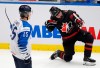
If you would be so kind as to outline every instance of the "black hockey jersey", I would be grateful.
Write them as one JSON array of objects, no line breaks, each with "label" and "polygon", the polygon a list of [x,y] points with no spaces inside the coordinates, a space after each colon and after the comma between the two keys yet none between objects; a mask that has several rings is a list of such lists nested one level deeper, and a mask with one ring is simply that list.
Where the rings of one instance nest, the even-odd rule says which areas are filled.
[{"label": "black hockey jersey", "polygon": [[63,13],[63,17],[60,19],[59,19],[55,17],[52,17],[51,15],[51,20],[53,20],[57,23],[51,22],[50,21],[50,20],[47,22],[45,24],[48,30],[51,31],[56,27],[59,31],[63,39],[66,39],[71,38],[71,37],[76,35],[79,31],[81,26],[82,26],[83,22],[83,21],[75,11],[69,10],[66,11],[62,10],[61,12]]}]

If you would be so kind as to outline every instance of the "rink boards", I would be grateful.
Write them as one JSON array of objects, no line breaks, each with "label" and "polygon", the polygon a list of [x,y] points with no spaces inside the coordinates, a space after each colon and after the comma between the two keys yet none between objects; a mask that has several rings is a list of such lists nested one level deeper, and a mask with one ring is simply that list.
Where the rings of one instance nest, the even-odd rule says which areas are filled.
[{"label": "rink boards", "polygon": [[[47,30],[44,25],[44,22],[49,19],[50,15],[49,10],[51,6],[56,6],[64,10],[68,9],[73,10],[75,10],[85,22],[84,27],[83,25],[82,29],[87,31],[91,33],[93,36],[95,40],[94,41],[93,48],[93,52],[100,52],[100,19],[99,21],[100,17],[100,6],[92,5],[71,5],[55,4],[40,4],[32,3],[28,3],[32,8],[33,12],[30,20],[29,21],[30,23],[33,27],[32,36],[33,38],[31,39],[32,49],[35,50],[55,50],[59,49],[63,50],[61,37],[58,30],[56,29],[52,32],[51,33],[47,31]],[[16,20],[20,19],[18,9],[20,5],[24,4],[22,3],[0,3],[0,49],[9,49],[10,39],[10,35],[11,31],[10,30],[9,23],[5,14],[5,8],[7,9],[7,13],[9,18],[12,23]],[[84,48],[84,43],[80,42],[76,42],[75,46],[75,50],[78,52],[83,52]]]}]

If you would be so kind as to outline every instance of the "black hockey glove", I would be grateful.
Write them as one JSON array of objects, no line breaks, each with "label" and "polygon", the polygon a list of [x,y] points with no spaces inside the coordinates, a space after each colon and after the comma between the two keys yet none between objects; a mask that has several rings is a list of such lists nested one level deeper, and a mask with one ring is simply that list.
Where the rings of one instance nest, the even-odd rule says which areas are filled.
[{"label": "black hockey glove", "polygon": [[50,32],[54,30],[56,23],[52,20],[47,20],[45,23],[45,25],[48,30],[49,32],[50,30]]}]

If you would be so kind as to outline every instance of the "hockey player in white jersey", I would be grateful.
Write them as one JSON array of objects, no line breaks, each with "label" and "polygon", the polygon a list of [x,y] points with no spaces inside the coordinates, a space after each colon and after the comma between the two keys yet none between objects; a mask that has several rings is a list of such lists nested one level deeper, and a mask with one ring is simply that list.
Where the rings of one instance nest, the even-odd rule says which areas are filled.
[{"label": "hockey player in white jersey", "polygon": [[11,41],[10,50],[11,48],[12,56],[13,56],[16,68],[32,68],[32,63],[30,53],[31,48],[29,42],[32,30],[32,26],[28,23],[29,18],[30,20],[31,11],[31,7],[27,5],[21,5],[19,8],[20,20],[18,21],[16,21],[12,24],[11,29],[12,30]]}]

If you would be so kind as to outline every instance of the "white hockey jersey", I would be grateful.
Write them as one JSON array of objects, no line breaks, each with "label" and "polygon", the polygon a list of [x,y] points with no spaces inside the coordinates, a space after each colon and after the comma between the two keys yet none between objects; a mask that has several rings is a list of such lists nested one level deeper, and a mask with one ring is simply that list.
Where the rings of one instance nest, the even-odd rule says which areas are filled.
[{"label": "white hockey jersey", "polygon": [[29,42],[31,35],[32,31],[32,27],[27,21],[23,20],[18,20],[20,21],[15,21],[13,25],[12,23],[11,29],[12,31],[11,38],[11,42],[10,46],[11,52],[14,56],[20,59],[25,60],[29,59],[31,56],[30,57],[31,44],[30,46]]}]

